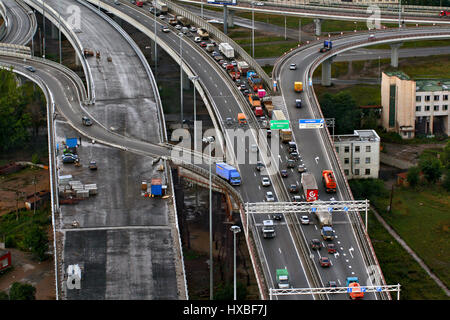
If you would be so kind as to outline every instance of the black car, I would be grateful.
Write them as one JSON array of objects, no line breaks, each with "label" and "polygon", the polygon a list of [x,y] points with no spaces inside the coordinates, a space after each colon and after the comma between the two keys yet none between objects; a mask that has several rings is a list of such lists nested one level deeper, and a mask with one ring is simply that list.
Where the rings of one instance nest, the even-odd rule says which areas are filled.
[{"label": "black car", "polygon": [[283,214],[279,213],[276,213],[272,215],[272,219],[274,220],[278,220],[279,221],[283,219]]},{"label": "black car", "polygon": [[291,184],[289,188],[290,193],[298,193],[299,189],[297,185],[295,184]]},{"label": "black car", "polygon": [[256,170],[258,171],[262,171],[260,170],[265,167],[263,163],[261,162],[257,162],[256,166]]},{"label": "black car", "polygon": [[297,99],[296,98],[295,103],[296,108],[301,108],[302,104],[302,103],[301,99]]},{"label": "black car", "polygon": [[328,287],[333,288],[337,287],[337,285],[335,281],[328,281]]},{"label": "black car", "polygon": [[85,116],[83,116],[82,119],[82,124],[86,126],[91,126],[92,124],[92,123],[91,119]]},{"label": "black car", "polygon": [[306,167],[305,169],[304,165],[299,165],[298,167],[298,171],[299,173],[303,173],[306,172]]},{"label": "black car", "polygon": [[288,177],[288,171],[286,170],[281,170],[281,175],[283,178]]},{"label": "black car", "polygon": [[291,141],[289,142],[288,143],[288,147],[289,153],[296,152],[297,150],[297,146],[295,142]]},{"label": "black car", "polygon": [[312,239],[311,242],[311,248],[314,250],[320,250],[321,246],[321,244],[319,240],[317,239]]},{"label": "black car", "polygon": [[299,156],[299,154],[295,151],[289,154],[289,159],[296,160],[298,160]]},{"label": "black car", "polygon": [[289,159],[287,163],[287,167],[290,168],[294,168],[295,166],[295,161],[291,159]]},{"label": "black car", "polygon": [[271,138],[272,131],[271,130],[267,130],[267,138]]}]

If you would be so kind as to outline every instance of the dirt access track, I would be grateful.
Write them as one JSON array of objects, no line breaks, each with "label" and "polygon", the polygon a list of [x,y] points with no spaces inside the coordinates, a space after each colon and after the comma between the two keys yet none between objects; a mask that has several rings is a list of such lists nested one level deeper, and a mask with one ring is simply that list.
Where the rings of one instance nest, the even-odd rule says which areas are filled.
[{"label": "dirt access track", "polygon": [[0,291],[8,292],[11,285],[15,282],[27,283],[33,285],[36,289],[36,300],[55,300],[55,288],[54,265],[52,258],[42,262],[32,260],[32,253],[25,253],[16,249],[5,249],[11,252],[12,262],[13,268],[1,275],[0,276]]}]

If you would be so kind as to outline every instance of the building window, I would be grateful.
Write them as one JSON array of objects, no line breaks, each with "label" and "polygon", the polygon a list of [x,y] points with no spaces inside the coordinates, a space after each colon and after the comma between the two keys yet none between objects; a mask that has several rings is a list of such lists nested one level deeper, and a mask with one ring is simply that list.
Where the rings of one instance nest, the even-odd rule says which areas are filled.
[{"label": "building window", "polygon": [[345,164],[349,164],[349,158],[344,158],[344,162]]},{"label": "building window", "polygon": [[339,147],[337,146],[334,148],[336,149],[336,153],[339,153]]},{"label": "building window", "polygon": [[443,99],[444,101],[448,101],[448,95],[443,95]]},{"label": "building window", "polygon": [[434,106],[434,111],[439,111],[439,106],[437,105]]},{"label": "building window", "polygon": [[349,170],[348,169],[344,169],[344,173],[347,177],[349,174]]},{"label": "building window", "polygon": [[355,158],[355,164],[359,164],[360,162],[360,158],[358,157],[359,158]]},{"label": "building window", "polygon": [[430,96],[425,96],[425,101],[430,101]]},{"label": "building window", "polygon": [[420,112],[421,110],[421,106],[416,106],[416,112]]},{"label": "building window", "polygon": [[421,100],[421,96],[416,96],[416,102],[420,102]]},{"label": "building window", "polygon": [[448,105],[443,105],[443,110],[446,111],[448,110]]},{"label": "building window", "polygon": [[355,152],[360,152],[360,146],[355,146]]},{"label": "building window", "polygon": [[389,121],[389,127],[391,127],[391,128],[395,126],[395,121],[396,107],[396,103],[395,99],[396,95],[396,86],[394,85],[390,85],[389,98],[389,118],[388,123]]},{"label": "building window", "polygon": [[370,169],[365,169],[365,175],[370,175]]},{"label": "building window", "polygon": [[360,174],[360,170],[359,169],[355,169],[355,175],[359,175]]},{"label": "building window", "polygon": [[365,163],[368,164],[370,164],[370,157],[366,157],[365,159]]},{"label": "building window", "polygon": [[371,152],[371,146],[366,146],[366,152]]},{"label": "building window", "polygon": [[425,106],[425,111],[430,111],[430,106]]},{"label": "building window", "polygon": [[349,153],[349,146],[345,146],[344,152],[347,153]]},{"label": "building window", "polygon": [[434,95],[434,101],[439,101],[439,95]]}]

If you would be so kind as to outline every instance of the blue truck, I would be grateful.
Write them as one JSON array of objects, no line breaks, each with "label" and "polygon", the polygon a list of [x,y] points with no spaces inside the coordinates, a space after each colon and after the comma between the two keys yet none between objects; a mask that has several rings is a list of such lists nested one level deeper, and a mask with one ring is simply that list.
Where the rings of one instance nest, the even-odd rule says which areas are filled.
[{"label": "blue truck", "polygon": [[241,183],[241,178],[239,173],[237,169],[232,166],[222,162],[220,163],[216,163],[216,174],[228,181],[231,185],[240,185]]},{"label": "blue truck", "polygon": [[332,49],[332,41],[328,40],[325,40],[323,46],[320,50],[321,53],[328,51]]}]

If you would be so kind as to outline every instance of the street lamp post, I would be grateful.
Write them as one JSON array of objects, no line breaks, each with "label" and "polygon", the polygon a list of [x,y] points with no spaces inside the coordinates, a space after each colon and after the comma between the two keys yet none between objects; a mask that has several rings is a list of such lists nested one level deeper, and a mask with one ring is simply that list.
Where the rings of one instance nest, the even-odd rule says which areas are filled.
[{"label": "street lamp post", "polygon": [[234,244],[234,300],[237,300],[237,292],[236,275],[236,234],[240,232],[241,230],[239,226],[233,225],[230,230],[233,232]]},{"label": "street lamp post", "polygon": [[213,265],[212,242],[212,191],[211,168],[212,164],[211,145],[215,140],[213,136],[210,136],[203,138],[202,141],[209,144],[209,157],[210,155],[209,164],[209,232],[209,236],[210,264],[210,300],[213,300]]},{"label": "street lamp post", "polygon": [[43,45],[43,58],[45,58],[45,30],[46,32],[45,23],[45,0],[43,0],[42,4],[43,16],[43,43],[42,41]]},{"label": "street lamp post", "polygon": [[253,1],[251,2],[252,8],[252,56],[254,59],[255,55],[254,42],[254,28],[255,30],[254,25],[254,3]]},{"label": "street lamp post", "polygon": [[194,151],[197,151],[197,128],[196,121],[197,123],[196,114],[196,88],[195,84],[196,82],[199,78],[198,74],[197,76],[193,76],[188,78],[192,81],[193,81],[194,87]]},{"label": "street lamp post", "polygon": [[156,32],[156,2],[155,0],[153,5],[154,13],[154,29],[155,39],[154,43],[155,47],[155,58],[154,56],[155,62],[155,83],[157,80],[157,62],[158,64],[157,57],[157,49]]},{"label": "street lamp post", "polygon": [[183,127],[183,122],[184,118],[183,113],[183,67],[182,48],[182,41],[183,33],[181,32],[179,33],[180,41],[180,91],[181,101],[180,105],[181,109],[181,127]]}]

